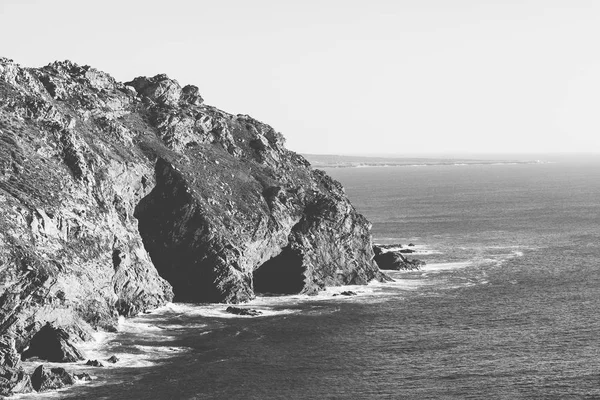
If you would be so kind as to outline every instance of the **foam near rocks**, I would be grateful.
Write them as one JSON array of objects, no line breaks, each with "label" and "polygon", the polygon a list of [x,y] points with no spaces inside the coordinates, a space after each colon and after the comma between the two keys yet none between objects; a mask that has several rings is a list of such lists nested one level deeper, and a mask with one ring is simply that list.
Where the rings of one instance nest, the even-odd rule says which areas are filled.
[{"label": "foam near rocks", "polygon": [[473,261],[466,261],[464,262],[459,262],[437,263],[433,263],[427,264],[421,268],[423,272],[437,271],[457,269],[464,268],[468,266],[473,265]]}]

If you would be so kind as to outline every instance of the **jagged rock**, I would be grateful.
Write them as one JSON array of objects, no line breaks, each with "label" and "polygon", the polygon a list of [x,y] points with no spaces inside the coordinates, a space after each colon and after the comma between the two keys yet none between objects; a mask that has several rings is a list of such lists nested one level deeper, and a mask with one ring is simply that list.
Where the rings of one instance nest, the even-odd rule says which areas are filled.
[{"label": "jagged rock", "polygon": [[13,368],[2,366],[0,366],[0,396],[8,396],[19,393],[29,393],[33,391],[33,389],[29,375],[21,368]]},{"label": "jagged rock", "polygon": [[53,362],[73,362],[84,359],[82,353],[72,344],[70,336],[64,329],[55,327],[48,323],[33,336],[30,342],[29,347],[23,354],[24,359],[34,357]]},{"label": "jagged rock", "polygon": [[119,360],[119,358],[114,355],[113,355],[107,359],[107,362],[112,363],[113,363],[113,364],[118,362]]},{"label": "jagged rock", "polygon": [[86,340],[94,329],[115,329],[119,314],[129,316],[161,305],[173,298],[171,286],[159,276],[144,248],[133,213],[136,205],[151,190],[154,183],[152,162],[147,160],[140,149],[133,146],[134,124],[125,124],[118,119],[131,112],[135,98],[120,91],[123,86],[104,73],[69,62],[59,62],[40,69],[25,68],[2,59],[0,69],[0,336],[12,331],[15,338],[13,348],[21,353],[46,322]]},{"label": "jagged rock", "polygon": [[73,374],[73,376],[76,380],[81,381],[90,381],[92,380],[91,376],[87,373],[83,372],[84,373],[77,373]]},{"label": "jagged rock", "polygon": [[0,336],[0,366],[4,366],[8,368],[14,368],[19,366],[21,357],[20,357],[15,348],[15,338],[11,335],[7,335],[3,336]]},{"label": "jagged rock", "polygon": [[31,376],[31,383],[34,389],[39,392],[50,390],[63,388],[63,387],[72,385],[75,383],[72,375],[67,372],[64,368],[54,368],[48,369],[41,365],[35,369],[35,370]]},{"label": "jagged rock", "polygon": [[199,88],[193,85],[187,85],[183,87],[180,99],[181,101],[186,102],[192,105],[198,106],[203,103],[203,99],[199,93]]},{"label": "jagged rock", "polygon": [[375,256],[374,259],[381,270],[419,270],[426,263],[418,259],[409,260],[402,254],[404,250],[394,251],[390,251],[377,245],[373,246]]},{"label": "jagged rock", "polygon": [[96,360],[88,360],[86,363],[87,366],[100,367],[104,367],[104,366],[100,361]]},{"label": "jagged rock", "polygon": [[258,310],[253,309],[249,309],[231,306],[227,307],[226,312],[233,314],[239,315],[250,316],[257,316],[262,314],[262,312]]},{"label": "jagged rock", "polygon": [[[176,106],[179,101],[183,91],[177,81],[169,79],[166,75],[160,74],[151,78],[143,77],[139,77],[130,82],[125,83],[126,86],[132,86],[140,94],[147,97],[160,104]],[[186,92],[186,101],[195,96],[197,97],[197,87],[195,92],[192,87],[189,87]]]},{"label": "jagged rock", "polygon": [[204,103],[196,87],[180,85],[165,75],[137,78],[124,85],[101,71],[67,61],[56,62],[42,68],[24,68],[6,59],[0,59],[0,336],[14,335],[13,349],[22,353],[47,322],[76,338],[87,339],[96,329],[115,330],[119,316],[132,316],[174,300],[238,303],[254,298],[256,292],[313,294],[328,285],[363,284],[372,279],[386,279],[374,263],[369,222],[352,207],[340,184],[311,166],[303,157],[284,148],[284,137],[269,126],[246,115],[232,115]]}]

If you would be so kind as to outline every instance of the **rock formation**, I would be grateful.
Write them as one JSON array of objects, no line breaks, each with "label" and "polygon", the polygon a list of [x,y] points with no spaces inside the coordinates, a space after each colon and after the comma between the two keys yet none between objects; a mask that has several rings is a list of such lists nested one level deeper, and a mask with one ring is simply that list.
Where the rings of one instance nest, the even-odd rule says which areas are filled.
[{"label": "rock formation", "polygon": [[[407,252],[404,250],[390,250],[393,248],[401,248],[401,245],[374,245],[373,250],[375,255],[374,259],[378,266],[382,270],[419,270],[425,263],[424,261],[416,259],[408,260],[402,253]],[[411,253],[415,251],[409,250]]]},{"label": "rock formation", "polygon": [[[121,84],[106,73],[67,61],[56,62],[42,68],[24,68],[7,59],[0,58],[0,333],[11,344],[0,348],[1,362],[15,352],[48,359],[82,359],[75,342],[89,339],[93,329],[114,329],[119,315],[132,316],[175,299],[181,301],[239,303],[255,297],[255,293],[315,293],[327,285],[362,284],[382,276],[373,260],[369,222],[352,207],[340,184],[321,171],[311,169],[305,158],[284,148],[284,138],[271,127],[246,115],[232,115],[205,104],[196,86],[184,86],[162,74]],[[43,343],[52,343],[51,350],[40,350]]]}]

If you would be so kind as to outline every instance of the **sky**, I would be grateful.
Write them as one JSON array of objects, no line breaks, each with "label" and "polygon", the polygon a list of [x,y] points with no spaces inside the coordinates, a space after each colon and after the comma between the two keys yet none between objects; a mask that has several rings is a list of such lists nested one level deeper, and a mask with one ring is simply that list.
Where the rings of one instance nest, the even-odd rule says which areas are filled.
[{"label": "sky", "polygon": [[64,58],[108,72],[119,81],[165,73],[180,83],[197,85],[206,103],[235,114],[247,114],[269,124],[286,137],[288,148],[297,152],[327,154],[407,154],[591,152],[600,153],[600,1],[594,0],[343,0],[194,0],[145,1],[129,0],[77,1],[73,0],[0,0],[0,54],[24,66],[39,67]]}]

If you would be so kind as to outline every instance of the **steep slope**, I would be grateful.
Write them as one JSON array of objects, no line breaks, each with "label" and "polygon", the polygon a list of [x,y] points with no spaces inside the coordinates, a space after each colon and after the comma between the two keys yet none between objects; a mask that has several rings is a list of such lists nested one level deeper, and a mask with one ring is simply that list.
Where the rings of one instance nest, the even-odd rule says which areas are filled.
[{"label": "steep slope", "polygon": [[369,223],[351,206],[340,184],[310,166],[304,158],[284,148],[284,138],[271,127],[245,115],[232,115],[204,104],[195,86],[182,86],[164,75],[137,78],[124,84],[95,69],[65,61],[37,69],[24,68],[7,59],[0,59],[0,334],[14,338],[14,346],[20,353],[46,324],[70,336],[86,339],[92,329],[114,329],[118,315],[130,316],[172,300],[202,302],[241,302],[252,298],[256,292],[289,293],[314,293],[327,285],[363,283],[382,276],[373,261]]}]

